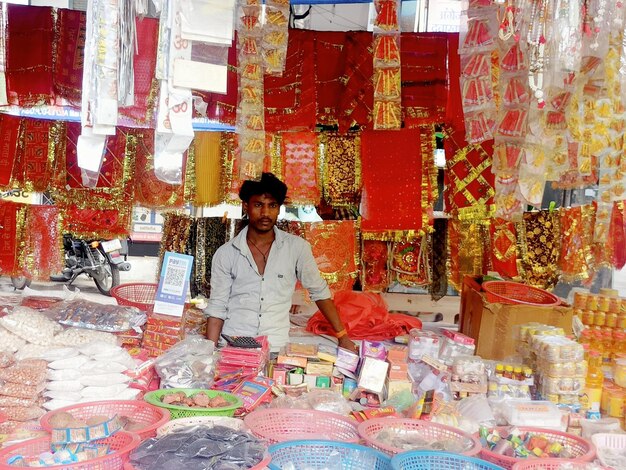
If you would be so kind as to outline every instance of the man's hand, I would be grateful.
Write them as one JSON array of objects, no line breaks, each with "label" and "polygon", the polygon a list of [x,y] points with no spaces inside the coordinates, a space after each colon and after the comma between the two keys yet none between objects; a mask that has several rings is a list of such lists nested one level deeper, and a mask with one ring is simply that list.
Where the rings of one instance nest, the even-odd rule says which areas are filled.
[{"label": "man's hand", "polygon": [[348,336],[344,336],[340,338],[339,337],[338,343],[339,347],[341,347],[347,350],[354,352],[358,354],[359,350],[358,346],[352,341],[350,339]]}]

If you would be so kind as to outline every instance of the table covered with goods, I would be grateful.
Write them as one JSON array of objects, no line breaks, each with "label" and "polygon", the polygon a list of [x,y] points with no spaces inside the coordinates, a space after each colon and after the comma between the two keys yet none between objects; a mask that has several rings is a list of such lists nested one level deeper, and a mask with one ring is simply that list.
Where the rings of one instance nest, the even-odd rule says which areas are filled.
[{"label": "table covered with goods", "polygon": [[[204,338],[203,312],[189,304],[181,318],[153,314],[148,303],[104,305],[75,298],[61,299],[28,291],[11,304],[0,308],[0,469],[28,468],[132,470],[207,469],[283,469],[290,470],[355,469],[547,469],[578,470],[626,469],[626,434],[624,430],[624,369],[618,324],[626,314],[626,301],[614,297],[577,293],[571,302],[576,334],[546,320],[543,309],[555,306],[537,306],[537,319],[513,325],[503,322],[501,334],[513,337],[515,354],[497,358],[476,356],[477,340],[469,334],[450,329],[411,329],[408,334],[382,341],[358,340],[359,353],[327,345],[329,341],[300,342],[295,337],[277,354],[272,354],[266,337],[257,337],[259,348],[217,347]],[[607,325],[594,324],[601,316],[616,316],[609,347]]]}]

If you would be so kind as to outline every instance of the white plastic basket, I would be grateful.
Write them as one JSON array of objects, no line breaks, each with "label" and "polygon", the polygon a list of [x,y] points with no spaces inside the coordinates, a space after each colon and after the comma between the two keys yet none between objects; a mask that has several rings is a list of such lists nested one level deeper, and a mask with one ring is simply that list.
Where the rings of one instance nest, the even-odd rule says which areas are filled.
[{"label": "white plastic basket", "polygon": [[218,416],[195,416],[197,417],[192,417],[176,419],[168,422],[162,426],[157,431],[157,437],[161,437],[180,430],[187,427],[194,426],[206,426],[210,427],[218,425],[228,427],[234,430],[242,430],[246,429],[244,422],[240,419],[230,417]]},{"label": "white plastic basket", "polygon": [[606,450],[622,450],[626,449],[626,434],[604,433],[593,434],[591,439],[596,448],[597,456],[602,464],[603,465],[609,467],[609,463],[606,459],[607,455]]}]

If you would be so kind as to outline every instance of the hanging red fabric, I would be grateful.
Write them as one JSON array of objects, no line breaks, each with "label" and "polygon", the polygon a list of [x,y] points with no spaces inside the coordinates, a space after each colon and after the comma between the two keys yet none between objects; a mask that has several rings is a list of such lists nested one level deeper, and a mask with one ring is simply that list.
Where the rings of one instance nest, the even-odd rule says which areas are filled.
[{"label": "hanging red fabric", "polygon": [[59,223],[60,210],[57,206],[31,205],[27,208],[26,224],[27,229],[24,238],[24,257],[23,275],[29,279],[45,281],[49,280],[50,275],[60,272],[62,268],[62,256],[59,247],[60,240]]},{"label": "hanging red fabric", "polygon": [[53,86],[55,95],[68,101],[71,105],[79,107],[81,103],[83,69],[84,59],[84,49],[86,37],[86,13],[78,10],[58,9],[55,33],[57,39],[56,56],[54,61]]},{"label": "hanging red fabric", "polygon": [[5,114],[0,114],[0,188],[8,186],[11,181],[18,152],[18,140],[20,132],[21,118]]},{"label": "hanging red fabric", "polygon": [[[341,291],[336,293],[333,299],[341,319],[351,339],[385,340],[406,334],[413,328],[421,329],[422,323],[418,318],[404,314],[389,314],[387,307],[382,297],[378,294],[369,292]],[[322,334],[334,336],[335,331],[322,314],[318,311],[311,318],[307,324],[307,330],[316,334]]]},{"label": "hanging red fabric", "polygon": [[39,7],[35,8],[28,6],[8,4],[7,9],[6,60],[5,70],[7,83],[7,93],[10,104],[26,107],[53,103],[53,82],[52,78],[53,62],[54,27],[53,22],[53,9],[49,7]]}]

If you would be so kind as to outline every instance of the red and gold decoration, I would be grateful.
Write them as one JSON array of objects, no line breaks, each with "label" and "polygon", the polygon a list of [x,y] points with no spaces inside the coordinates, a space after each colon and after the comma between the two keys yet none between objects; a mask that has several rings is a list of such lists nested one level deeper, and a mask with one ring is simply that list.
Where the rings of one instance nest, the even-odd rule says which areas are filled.
[{"label": "red and gold decoration", "polygon": [[355,206],[359,205],[362,180],[361,155],[361,142],[360,135],[355,133],[344,135],[335,133],[323,132],[320,137],[322,152],[322,184],[325,202],[335,207],[350,206]]},{"label": "red and gold decoration", "polygon": [[450,284],[456,289],[460,291],[464,275],[480,275],[489,271],[490,267],[490,257],[486,250],[485,241],[488,240],[488,223],[484,222],[480,223],[472,221],[463,221],[456,219],[449,219],[448,227],[449,266],[448,279]]},{"label": "red and gold decoration", "polygon": [[20,257],[22,270],[22,275],[29,279],[34,280],[48,281],[51,275],[60,272],[63,267],[63,260],[61,246],[62,231],[61,216],[59,208],[54,206],[30,205],[26,209],[25,225],[28,229],[24,231],[23,250]]},{"label": "red and gold decoration", "polygon": [[78,10],[58,9],[55,27],[56,51],[53,74],[53,88],[56,95],[63,98],[76,107],[80,107],[83,73],[84,51],[86,36],[86,13]]},{"label": "red and gold decoration", "polygon": [[351,290],[358,275],[359,254],[358,226],[356,221],[348,220],[341,221],[328,221],[308,223],[304,224],[304,237],[311,245],[314,256],[322,277],[326,280],[332,291]]},{"label": "red and gold decoration", "polygon": [[519,255],[517,231],[516,224],[496,217],[492,219],[489,228],[491,252],[491,264],[494,270],[506,278],[513,279],[518,278],[519,274]]},{"label": "red and gold decoration", "polygon": [[561,272],[561,279],[566,282],[589,279],[593,272],[594,262],[592,254],[593,228],[595,213],[594,205],[587,205],[570,208],[564,208],[560,210],[560,256],[558,266]]},{"label": "red and gold decoration", "polygon": [[285,69],[289,31],[290,4],[289,0],[265,0],[265,24],[263,27],[263,63],[266,73],[270,75],[282,75]]},{"label": "red and gold decoration", "polygon": [[19,146],[20,146],[20,131],[22,119],[6,114],[0,114],[0,188],[7,187],[11,184]]},{"label": "red and gold decoration", "polygon": [[388,257],[389,256],[388,249],[389,249],[388,242],[375,240],[363,240],[361,260],[361,283],[363,291],[381,292],[385,290],[389,284]]},{"label": "red and gold decoration", "polygon": [[390,268],[394,280],[403,285],[411,287],[421,287],[429,285],[431,281],[431,271],[430,266],[428,237],[425,234],[421,239],[409,242],[394,242],[391,249]]},{"label": "red and gold decoration", "polygon": [[280,135],[283,178],[289,189],[288,193],[289,203],[297,205],[318,205],[321,197],[321,184],[319,173],[317,135],[313,132],[287,132]]},{"label": "red and gold decoration", "polygon": [[376,13],[373,32],[373,84],[374,88],[373,129],[380,130],[400,129],[402,124],[401,73],[400,38],[399,14],[400,2],[396,0],[374,0],[374,6]]},{"label": "red and gold decoration", "polygon": [[413,129],[404,129],[394,132],[366,131],[361,134],[361,150],[363,185],[361,208],[363,237],[367,239],[390,240],[413,240],[421,238],[422,234],[430,230],[432,207],[428,204],[429,198],[428,190],[430,183],[427,174],[423,171],[422,154],[420,142],[420,131]]},{"label": "red and gold decoration", "polygon": [[553,288],[558,281],[560,273],[558,264],[561,252],[560,225],[559,214],[555,211],[542,210],[524,213],[523,221],[520,227],[521,247],[522,251],[521,256],[526,282],[531,285],[545,289]]},{"label": "red and gold decoration", "polygon": [[16,276],[20,275],[21,269],[19,263],[19,253],[21,249],[21,243],[25,221],[26,205],[18,203],[4,201],[0,200],[0,271],[3,275]]}]

